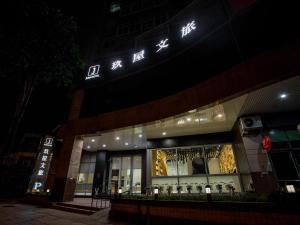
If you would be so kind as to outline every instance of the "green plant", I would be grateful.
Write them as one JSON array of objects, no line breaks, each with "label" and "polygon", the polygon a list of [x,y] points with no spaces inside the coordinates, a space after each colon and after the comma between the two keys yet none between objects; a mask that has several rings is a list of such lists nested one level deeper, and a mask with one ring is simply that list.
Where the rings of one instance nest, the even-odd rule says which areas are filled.
[{"label": "green plant", "polygon": [[188,194],[191,194],[191,192],[193,188],[193,186],[191,185],[187,185],[187,188]]},{"label": "green plant", "polygon": [[175,188],[177,189],[177,193],[180,194],[182,190],[182,186],[179,185]]},{"label": "green plant", "polygon": [[201,194],[203,189],[201,185],[197,185],[196,187],[199,193],[200,194]]},{"label": "green plant", "polygon": [[169,196],[171,195],[173,188],[173,186],[168,186],[167,188],[167,192]]}]

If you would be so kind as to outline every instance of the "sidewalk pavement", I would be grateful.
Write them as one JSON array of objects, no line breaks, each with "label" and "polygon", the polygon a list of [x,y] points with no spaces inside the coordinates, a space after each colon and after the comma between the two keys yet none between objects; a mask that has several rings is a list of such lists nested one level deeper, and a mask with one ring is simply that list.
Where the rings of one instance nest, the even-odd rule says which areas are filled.
[{"label": "sidewalk pavement", "polygon": [[53,209],[47,208],[41,208],[41,207],[13,202],[9,203],[1,202],[0,205],[0,224],[3,225],[130,225],[125,223],[120,222],[110,221],[108,217],[109,208],[104,209],[97,212],[90,216],[86,215],[79,214],[61,211]]}]

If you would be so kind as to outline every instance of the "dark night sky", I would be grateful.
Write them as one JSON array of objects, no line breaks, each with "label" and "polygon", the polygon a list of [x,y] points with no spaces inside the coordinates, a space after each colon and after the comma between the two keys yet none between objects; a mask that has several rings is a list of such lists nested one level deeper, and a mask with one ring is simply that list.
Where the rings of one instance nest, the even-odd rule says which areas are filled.
[{"label": "dark night sky", "polygon": [[78,27],[78,40],[83,54],[86,49],[89,42],[89,38],[91,38],[97,32],[97,28],[100,22],[100,13],[102,10],[102,0],[97,0],[99,1],[93,0],[78,1],[62,0],[46,0],[48,5],[53,8],[60,9],[64,15],[70,16],[74,18],[77,23]]}]

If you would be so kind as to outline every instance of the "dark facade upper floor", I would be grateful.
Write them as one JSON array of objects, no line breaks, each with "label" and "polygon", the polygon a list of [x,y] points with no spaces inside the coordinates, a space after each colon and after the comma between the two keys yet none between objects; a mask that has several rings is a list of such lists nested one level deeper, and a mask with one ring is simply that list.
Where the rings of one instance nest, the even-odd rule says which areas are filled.
[{"label": "dark facade upper floor", "polygon": [[[85,93],[81,108],[80,117],[89,117],[130,107],[153,101],[174,94],[203,82],[248,61],[259,55],[264,55],[280,49],[298,40],[299,34],[297,28],[297,15],[292,4],[276,1],[260,0],[237,12],[234,11],[230,0],[227,5],[220,1],[202,1],[198,6],[197,11],[189,10],[172,19],[165,25],[143,35],[136,43],[136,48],[144,46],[149,47],[154,41],[153,37],[159,37],[159,33],[168,28],[167,35],[173,38],[172,47],[162,55],[151,55],[148,61],[137,66],[129,66],[122,71],[114,73],[104,69],[101,79],[86,82]],[[180,37],[176,37],[176,33],[180,27],[180,21],[187,21],[194,16],[200,18],[199,31],[189,40],[181,42]],[[106,64],[109,59],[99,59],[94,62]],[[128,57],[130,53],[125,53],[119,57]],[[246,78],[243,82],[247,82]]]}]

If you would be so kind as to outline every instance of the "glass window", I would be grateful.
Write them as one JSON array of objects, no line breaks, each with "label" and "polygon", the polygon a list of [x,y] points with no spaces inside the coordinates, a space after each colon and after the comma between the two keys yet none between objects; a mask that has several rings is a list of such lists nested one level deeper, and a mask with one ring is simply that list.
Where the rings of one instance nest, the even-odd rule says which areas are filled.
[{"label": "glass window", "polygon": [[177,176],[177,161],[176,163],[177,158],[176,153],[176,149],[167,149],[169,150],[155,149],[157,150],[152,150],[152,176]]},{"label": "glass window", "polygon": [[190,177],[181,177],[180,176],[179,181],[181,188],[181,193],[198,193],[200,194],[205,192],[205,187],[207,184],[207,177],[205,176],[192,176]]},{"label": "glass window", "polygon": [[205,165],[204,154],[203,150],[201,147],[197,148],[193,148],[179,149],[177,150],[178,158],[178,174],[181,175],[189,175],[200,174],[204,174],[206,173],[205,169]]},{"label": "glass window", "polygon": [[169,193],[167,192],[173,193],[177,193],[176,189],[178,185],[178,179],[173,177],[169,177],[161,178],[157,177],[152,179],[152,186],[160,187],[159,188],[162,193]]},{"label": "glass window", "polygon": [[141,193],[141,183],[142,165],[142,157],[140,156],[134,156],[133,159],[133,168],[132,185],[133,185],[132,190],[133,193]]},{"label": "glass window", "polygon": [[277,176],[279,180],[290,180],[299,179],[297,172],[297,169],[296,169],[291,155],[289,151],[284,151],[286,152],[271,152],[271,159],[276,172]]},{"label": "glass window", "polygon": [[241,192],[241,189],[239,179],[237,175],[232,175],[228,176],[210,176],[209,179],[209,183],[211,187],[211,191],[214,193],[229,193],[233,191],[236,192]]},{"label": "glass window", "polygon": [[211,174],[222,174],[237,173],[236,163],[234,157],[232,146],[233,145],[227,144],[225,145],[214,145],[205,147],[205,156],[207,160],[208,173]]},{"label": "glass window", "polygon": [[76,186],[75,195],[91,195],[92,193],[92,187],[94,175],[96,159],[96,152],[88,152],[84,151],[82,154],[79,171],[77,178],[77,182]]},{"label": "glass window", "polygon": [[[241,191],[238,172],[237,169],[233,149],[231,144],[222,144],[218,145],[211,145],[195,147],[189,147],[173,149],[156,149],[152,150],[152,186],[159,186],[160,190],[164,190],[163,193],[167,193],[168,187],[172,188],[172,192],[176,193],[180,189],[182,193],[204,193],[206,184],[210,184],[212,188],[215,192],[228,192],[233,190],[239,192]],[[169,176],[174,176],[174,178],[167,177]]]},{"label": "glass window", "polygon": [[142,157],[140,156],[127,156],[125,157],[114,157],[112,158],[111,169],[111,189],[112,193],[116,193],[118,190],[118,188],[122,188],[123,193],[124,192],[141,193],[141,185],[142,163]]},{"label": "glass window", "polygon": [[131,157],[122,157],[122,168],[121,173],[120,186],[123,190],[124,191],[128,191],[130,190],[130,186],[131,178],[130,180],[131,172]]}]

